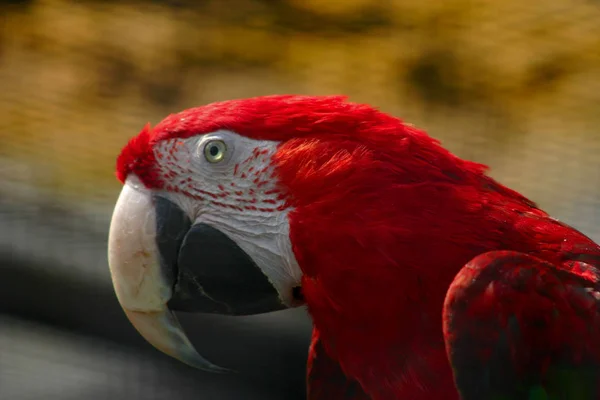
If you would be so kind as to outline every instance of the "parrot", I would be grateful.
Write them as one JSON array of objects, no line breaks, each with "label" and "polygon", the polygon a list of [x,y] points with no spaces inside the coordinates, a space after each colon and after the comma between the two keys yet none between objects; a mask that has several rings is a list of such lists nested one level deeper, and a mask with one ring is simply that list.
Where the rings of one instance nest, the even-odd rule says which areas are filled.
[{"label": "parrot", "polygon": [[171,114],[154,126],[148,124],[124,146],[116,161],[116,176],[123,185],[112,215],[108,237],[108,263],[116,296],[131,325],[156,349],[193,367],[220,374],[230,371],[202,357],[185,333],[175,313],[209,313],[233,316],[258,314],[305,306],[313,326],[306,367],[306,399],[311,400],[488,400],[600,400],[600,246],[589,237],[546,213],[534,202],[490,177],[487,165],[459,158],[422,130],[368,104],[351,102],[347,96],[280,94],[218,101]]}]

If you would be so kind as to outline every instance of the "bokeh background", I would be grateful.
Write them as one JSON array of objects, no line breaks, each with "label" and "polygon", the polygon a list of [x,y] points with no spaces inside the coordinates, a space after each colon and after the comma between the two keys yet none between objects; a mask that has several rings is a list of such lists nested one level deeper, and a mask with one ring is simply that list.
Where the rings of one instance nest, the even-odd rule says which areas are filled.
[{"label": "bokeh background", "polygon": [[106,258],[106,240],[110,215],[120,187],[112,172],[119,149],[148,122],[155,123],[171,112],[213,101],[275,93],[346,94],[354,101],[367,102],[427,130],[458,155],[491,165],[493,177],[530,197],[551,213],[600,241],[600,3],[596,0],[442,0],[182,0],[178,1],[140,0],[34,0],[26,1],[0,1],[0,400],[57,399],[302,399],[304,395],[304,369],[310,326],[303,309],[243,318],[184,316],[182,322],[200,351],[212,361],[240,371],[233,375],[212,375],[190,369],[150,348],[124,318],[111,289]]}]

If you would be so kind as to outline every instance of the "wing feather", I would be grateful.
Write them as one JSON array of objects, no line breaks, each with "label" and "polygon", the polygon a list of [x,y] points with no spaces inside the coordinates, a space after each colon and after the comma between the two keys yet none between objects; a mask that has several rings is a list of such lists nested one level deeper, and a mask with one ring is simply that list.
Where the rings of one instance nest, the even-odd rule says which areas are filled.
[{"label": "wing feather", "polygon": [[600,272],[598,267],[581,261],[572,261],[558,267],[545,261],[523,253],[508,251],[493,251],[477,257],[459,271],[450,287],[445,300],[443,313],[444,333],[447,353],[453,370],[455,383],[463,400],[507,399],[600,400]]}]

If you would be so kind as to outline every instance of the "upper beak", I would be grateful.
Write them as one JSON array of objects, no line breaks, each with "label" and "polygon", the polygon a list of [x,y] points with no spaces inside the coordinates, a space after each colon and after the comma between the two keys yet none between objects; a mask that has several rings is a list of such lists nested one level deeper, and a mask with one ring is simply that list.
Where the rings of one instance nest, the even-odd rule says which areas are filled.
[{"label": "upper beak", "polygon": [[125,183],[114,210],[109,233],[108,258],[113,283],[117,297],[129,320],[144,338],[159,350],[192,366],[205,370],[216,372],[228,371],[209,362],[200,355],[186,336],[173,311],[190,311],[237,315],[257,314],[286,308],[280,299],[277,291],[249,256],[227,236],[213,227],[201,223],[193,224],[187,215],[174,203],[144,187],[135,176],[131,176]]}]

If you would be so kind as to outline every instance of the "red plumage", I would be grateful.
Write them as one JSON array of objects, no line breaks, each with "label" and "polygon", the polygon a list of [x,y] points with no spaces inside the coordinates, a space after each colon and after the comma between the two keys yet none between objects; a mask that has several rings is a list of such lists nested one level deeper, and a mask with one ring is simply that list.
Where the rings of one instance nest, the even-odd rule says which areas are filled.
[{"label": "red plumage", "polygon": [[456,383],[463,399],[478,399],[495,398],[518,399],[540,398],[531,395],[532,387],[544,387],[547,396],[541,398],[594,400],[600,397],[599,363],[600,349],[597,338],[600,334],[600,270],[588,262],[598,265],[599,258],[582,255],[566,254],[571,260],[556,265],[531,255],[513,251],[493,251],[481,255],[470,261],[459,273],[449,288],[444,305],[443,326],[448,356],[452,366]]},{"label": "red plumage", "polygon": [[303,272],[302,288],[315,328],[309,361],[309,394],[315,399],[458,399],[442,328],[443,305],[448,289],[459,271],[474,258],[489,251],[508,250],[527,254],[561,270],[568,260],[600,257],[600,248],[593,241],[574,229],[551,218],[532,202],[485,175],[486,166],[455,157],[425,133],[371,107],[346,102],[344,97],[269,96],[258,98],[228,101],[192,109],[167,117],[152,130],[148,127],[126,147],[119,159],[118,175],[121,180],[133,170],[148,187],[161,187],[162,179],[152,168],[154,155],[151,150],[156,142],[176,137],[183,138],[227,128],[250,138],[279,141],[280,145],[273,159],[278,181],[292,211],[289,216],[291,241],[296,258]]},{"label": "red plumage", "polygon": [[155,156],[152,147],[154,143],[153,132],[149,123],[148,123],[137,136],[132,138],[121,152],[117,159],[117,178],[123,183],[130,172],[139,176],[141,180],[151,186],[158,187],[162,185],[162,181],[155,171]]}]

